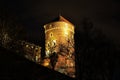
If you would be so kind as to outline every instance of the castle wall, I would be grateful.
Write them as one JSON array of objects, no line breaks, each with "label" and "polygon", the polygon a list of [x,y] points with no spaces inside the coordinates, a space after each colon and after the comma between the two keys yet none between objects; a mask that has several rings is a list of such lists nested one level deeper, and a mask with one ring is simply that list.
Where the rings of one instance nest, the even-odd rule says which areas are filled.
[{"label": "castle wall", "polygon": [[45,30],[45,45],[46,51],[45,49],[46,56],[46,60],[49,61],[48,67],[60,72],[65,74],[71,77],[75,77],[75,64],[74,49],[74,26],[71,24],[61,21],[56,21],[58,22],[55,22],[47,24],[44,26]]}]

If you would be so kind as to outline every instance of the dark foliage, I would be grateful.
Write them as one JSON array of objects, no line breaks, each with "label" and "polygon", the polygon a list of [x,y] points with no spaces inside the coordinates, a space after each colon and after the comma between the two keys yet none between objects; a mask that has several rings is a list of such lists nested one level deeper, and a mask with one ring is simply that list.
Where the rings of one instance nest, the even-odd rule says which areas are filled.
[{"label": "dark foliage", "polygon": [[40,65],[30,61],[27,59],[23,57],[18,55],[15,53],[5,49],[1,47],[0,48],[0,80],[76,80],[74,79],[69,77],[56,71],[46,68]]},{"label": "dark foliage", "polygon": [[[84,19],[81,25],[81,30],[80,32],[76,30],[75,38],[76,54],[76,63],[77,73],[78,79],[83,80],[108,80],[112,79],[114,74],[113,73],[116,66],[119,66],[120,66],[118,63],[119,63],[119,57],[120,57],[119,55],[120,51],[118,46],[114,44],[112,40],[108,39],[103,33],[96,29],[95,29],[93,25],[89,20],[85,19],[85,21]],[[116,62],[116,65],[115,64]]]},{"label": "dark foliage", "polygon": [[25,36],[26,34],[22,25],[19,25],[21,24],[17,22],[17,18],[14,17],[6,14],[7,15],[3,14],[0,14],[0,46],[3,46],[5,48],[9,48],[8,44],[9,46],[9,42],[10,44],[13,40],[20,39],[25,39]]}]

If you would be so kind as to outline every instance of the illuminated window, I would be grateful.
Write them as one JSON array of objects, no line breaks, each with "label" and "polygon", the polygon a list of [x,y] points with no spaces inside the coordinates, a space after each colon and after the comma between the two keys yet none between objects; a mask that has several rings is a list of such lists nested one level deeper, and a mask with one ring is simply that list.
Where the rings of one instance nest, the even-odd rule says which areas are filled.
[{"label": "illuminated window", "polygon": [[34,48],[32,45],[31,48]]},{"label": "illuminated window", "polygon": [[35,49],[37,50],[39,48],[36,47]]},{"label": "illuminated window", "polygon": [[49,25],[49,29],[52,28],[52,25]]},{"label": "illuminated window", "polygon": [[29,47],[29,45],[26,45],[26,47]]}]

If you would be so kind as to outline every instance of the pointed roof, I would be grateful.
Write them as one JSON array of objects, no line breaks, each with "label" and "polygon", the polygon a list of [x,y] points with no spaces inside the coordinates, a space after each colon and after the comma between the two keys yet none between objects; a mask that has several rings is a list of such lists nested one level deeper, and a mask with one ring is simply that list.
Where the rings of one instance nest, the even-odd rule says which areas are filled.
[{"label": "pointed roof", "polygon": [[58,17],[51,21],[53,22],[57,21],[61,21],[74,25],[62,16],[60,14]]}]

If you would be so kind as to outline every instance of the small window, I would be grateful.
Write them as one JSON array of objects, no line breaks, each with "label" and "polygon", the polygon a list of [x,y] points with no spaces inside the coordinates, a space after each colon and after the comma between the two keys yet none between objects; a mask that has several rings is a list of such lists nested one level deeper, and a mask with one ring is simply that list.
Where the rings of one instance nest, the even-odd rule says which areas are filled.
[{"label": "small window", "polygon": [[52,31],[50,34],[50,37],[54,36],[53,35]]},{"label": "small window", "polygon": [[34,48],[34,46],[31,46],[31,48]]},{"label": "small window", "polygon": [[29,45],[26,45],[27,48]]}]

